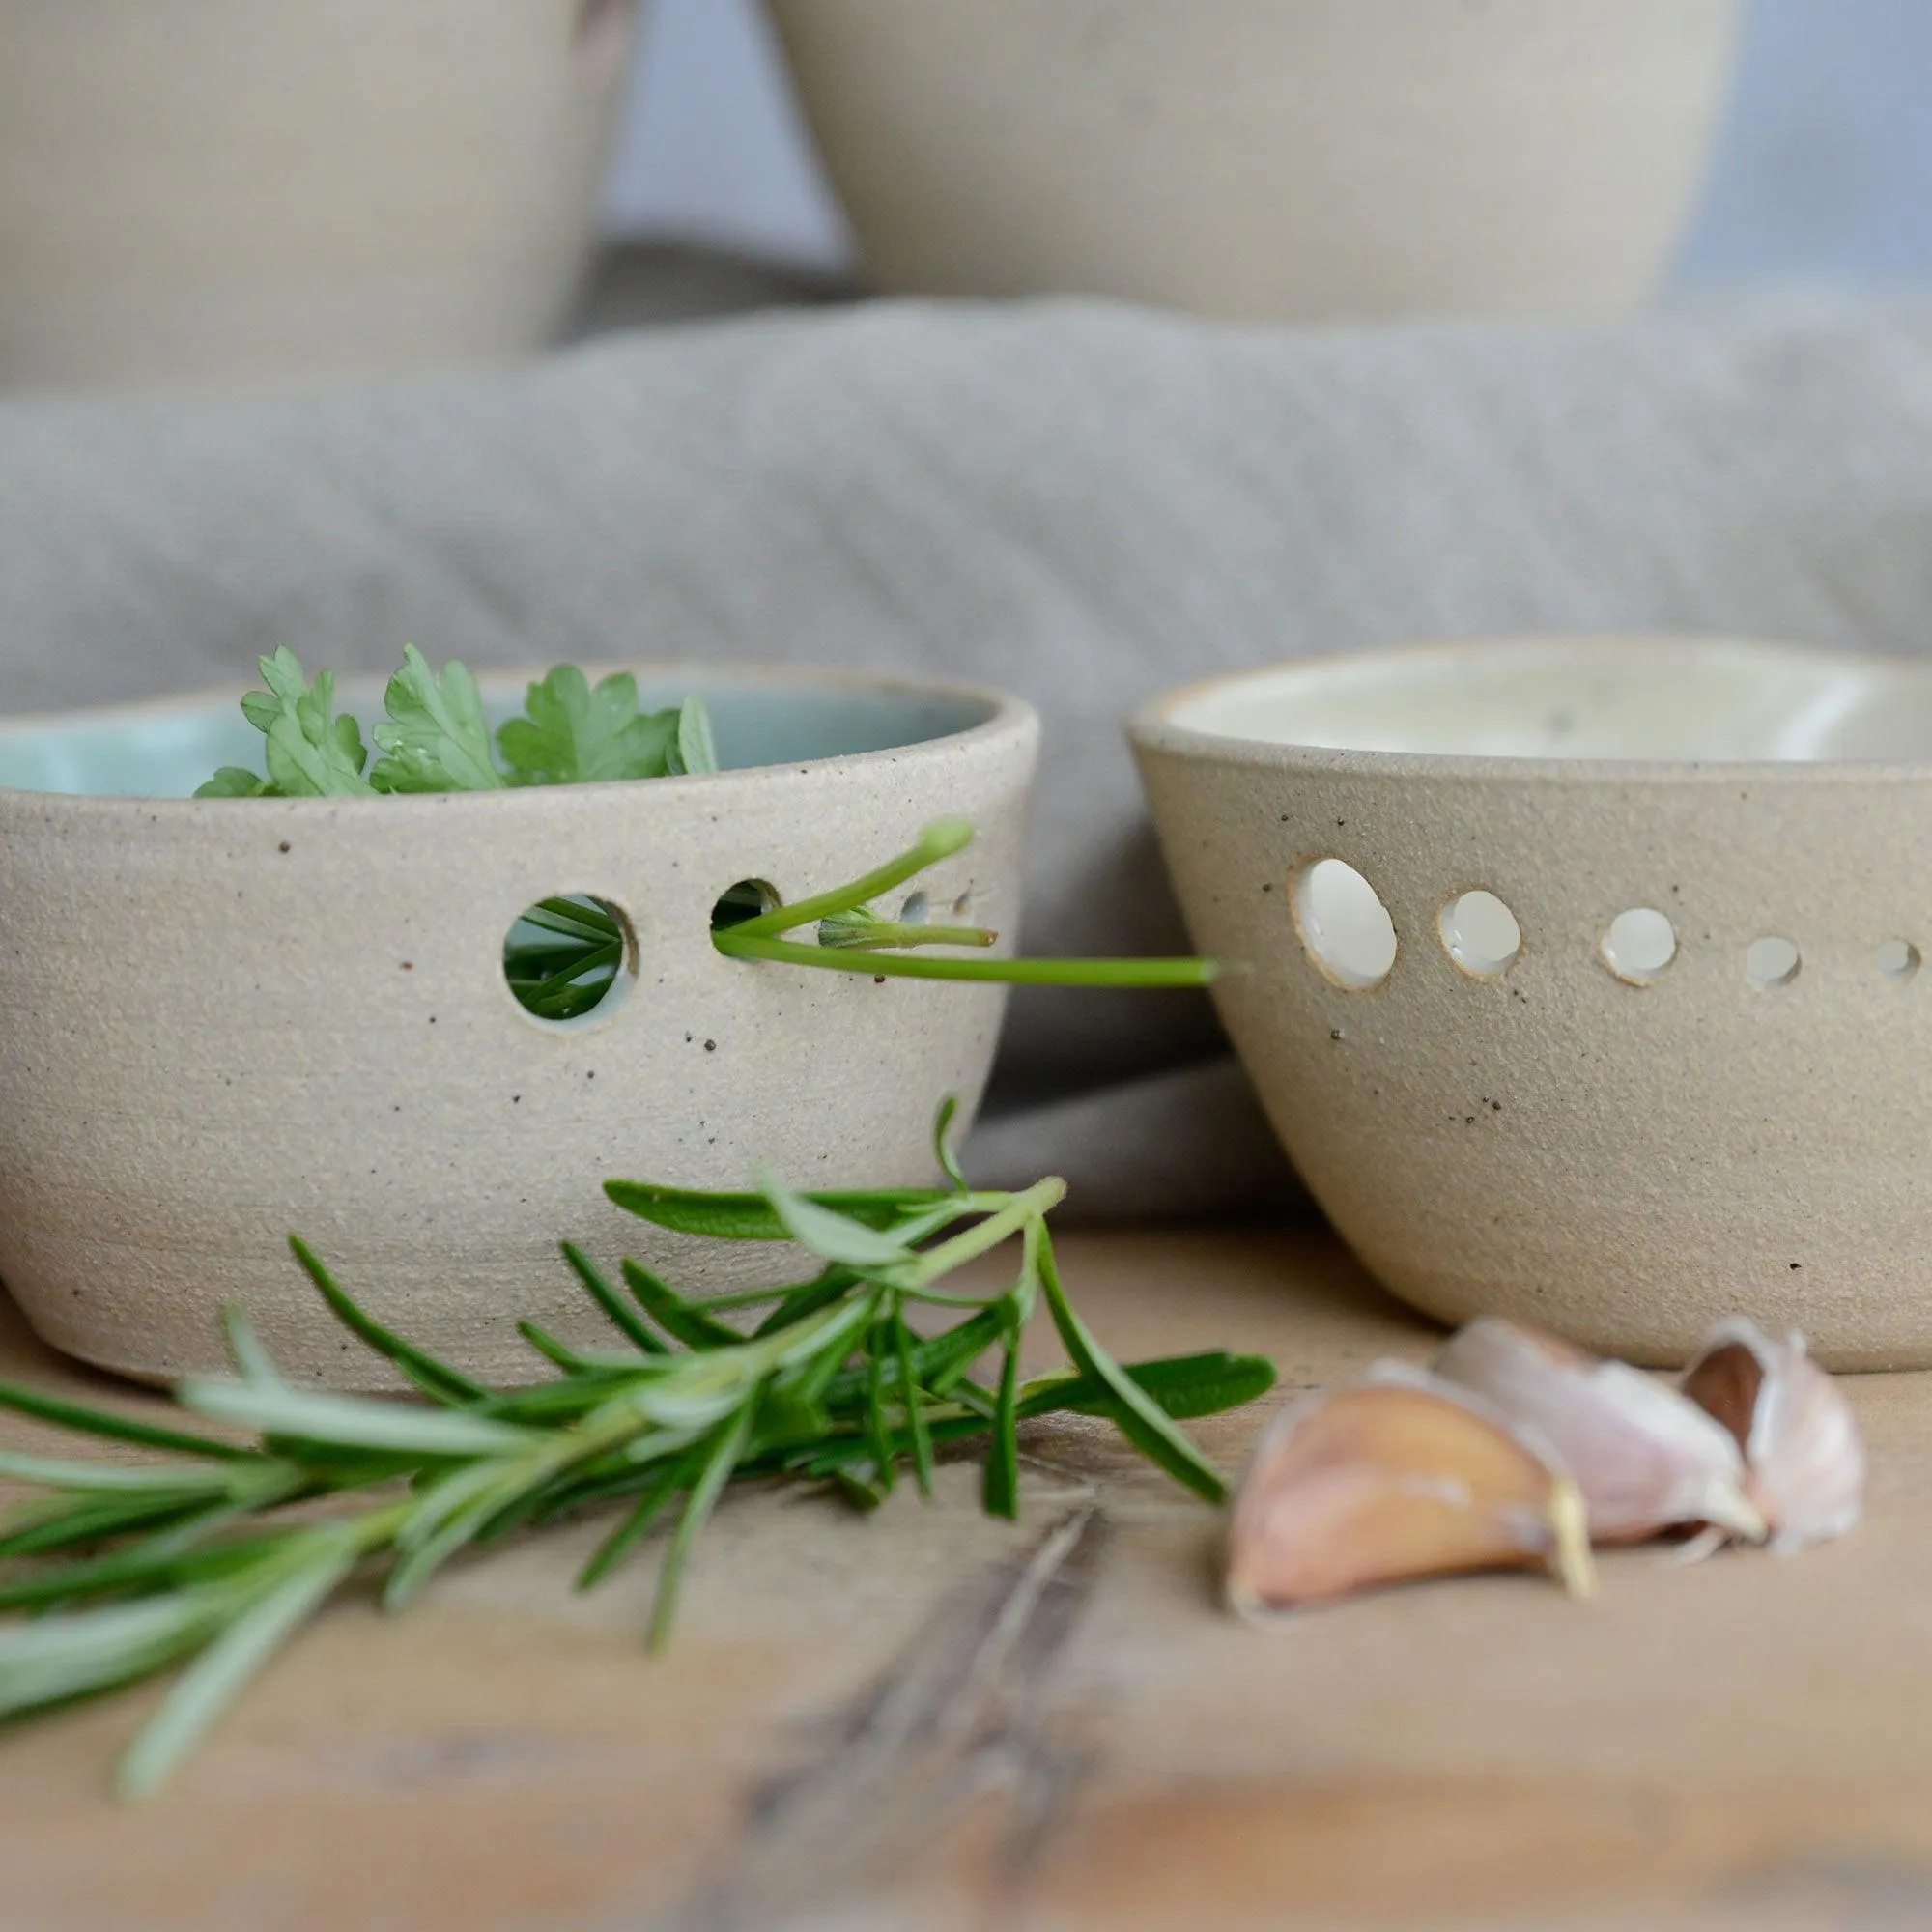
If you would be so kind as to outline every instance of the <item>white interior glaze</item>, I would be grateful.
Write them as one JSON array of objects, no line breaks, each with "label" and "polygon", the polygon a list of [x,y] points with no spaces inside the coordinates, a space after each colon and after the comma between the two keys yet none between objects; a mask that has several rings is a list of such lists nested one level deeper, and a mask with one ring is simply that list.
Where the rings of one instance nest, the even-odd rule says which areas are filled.
[{"label": "white interior glaze", "polygon": [[1607,760],[1932,761],[1932,668],[1913,662],[1847,658],[1765,644],[1718,639],[1622,637],[1456,643],[1291,665],[1196,687],[1165,707],[1167,723],[1212,735],[1274,744],[1435,755]]}]

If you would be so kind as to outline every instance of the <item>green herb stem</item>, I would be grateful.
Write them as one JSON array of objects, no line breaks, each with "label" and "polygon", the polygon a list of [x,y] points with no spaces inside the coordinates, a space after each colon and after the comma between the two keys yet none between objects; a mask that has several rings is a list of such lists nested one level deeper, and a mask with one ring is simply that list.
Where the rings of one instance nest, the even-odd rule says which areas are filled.
[{"label": "green herb stem", "polygon": [[962,817],[946,817],[925,826],[912,848],[845,885],[772,910],[728,928],[733,935],[749,939],[779,935],[864,906],[867,901],[911,880],[923,870],[965,848],[975,837],[973,826]]},{"label": "green herb stem", "polygon": [[820,946],[747,934],[745,926],[713,932],[716,950],[729,957],[804,966],[875,977],[1072,987],[1157,990],[1204,988],[1220,977],[1220,962],[1199,958],[1092,959],[981,959],[919,956]]},{"label": "green herb stem", "polygon": [[849,914],[819,922],[817,943],[822,947],[840,949],[906,950],[938,946],[988,949],[997,942],[998,934],[982,927],[944,926],[896,923]]},{"label": "green herb stem", "polygon": [[1003,1244],[1008,1239],[1039,1221],[1065,1198],[1066,1183],[1057,1177],[1047,1177],[1016,1195],[976,1226],[923,1253],[915,1265],[906,1270],[901,1285],[910,1290],[923,1290],[938,1279]]}]

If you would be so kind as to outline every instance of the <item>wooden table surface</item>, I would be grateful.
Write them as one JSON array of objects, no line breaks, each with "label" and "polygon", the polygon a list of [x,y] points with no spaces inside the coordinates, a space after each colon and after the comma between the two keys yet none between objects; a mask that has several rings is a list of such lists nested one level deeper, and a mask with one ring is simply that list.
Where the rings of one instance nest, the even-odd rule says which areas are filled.
[{"label": "wooden table surface", "polygon": [[[1853,1383],[1874,1463],[1870,1521],[1854,1538],[1790,1561],[1739,1552],[1686,1570],[1634,1551],[1605,1561],[1601,1598],[1579,1605],[1530,1577],[1482,1577],[1382,1594],[1260,1634],[1224,1615],[1213,1592],[1218,1520],[1090,1425],[1042,1426],[1031,1441],[1026,1520],[1002,1526],[979,1515],[971,1466],[946,1467],[934,1504],[904,1492],[870,1520],[816,1495],[755,1491],[729,1498],[697,1552],[674,1651],[657,1662],[641,1654],[649,1563],[585,1599],[567,1587],[599,1526],[566,1528],[455,1570],[399,1620],[348,1601],[302,1636],[170,1792],[134,1810],[103,1797],[105,1768],[152,1698],[98,1702],[0,1740],[0,1927],[76,1932],[394,1927],[406,1932],[615,1932],[620,1928],[1205,1932],[1265,1927],[1923,1926],[1932,1909],[1932,1379],[1898,1377]],[[1432,1331],[1377,1293],[1328,1236],[1302,1229],[1069,1236],[1065,1272],[1096,1330],[1126,1355],[1222,1344],[1273,1353],[1289,1389],[1354,1373],[1378,1354],[1423,1355]],[[59,1362],[0,1310],[0,1374],[51,1386],[109,1387]],[[1255,1411],[1201,1426],[1208,1448],[1236,1470],[1261,1418]],[[43,1447],[47,1433],[15,1421],[0,1435]]]}]

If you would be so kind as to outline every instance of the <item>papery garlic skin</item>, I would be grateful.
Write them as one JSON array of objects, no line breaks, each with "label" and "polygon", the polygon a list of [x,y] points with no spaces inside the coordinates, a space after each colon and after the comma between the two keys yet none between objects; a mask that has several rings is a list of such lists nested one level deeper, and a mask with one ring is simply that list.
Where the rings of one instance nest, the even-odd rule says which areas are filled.
[{"label": "papery garlic skin", "polygon": [[1710,1524],[1750,1541],[1765,1535],[1764,1516],[1747,1490],[1745,1457],[1738,1442],[1724,1425],[1674,1388],[1620,1362],[1600,1359],[1542,1332],[1492,1316],[1470,1322],[1447,1343],[1433,1364],[1436,1376],[1479,1394],[1513,1423],[1533,1429],[1550,1446],[1576,1482],[1587,1506],[1591,1538],[1600,1543],[1636,1542],[1680,1525]]},{"label": "papery garlic skin", "polygon": [[1709,1412],[1739,1443],[1746,1467],[1746,1491],[1770,1526],[1772,1550],[1785,1555],[1848,1532],[1861,1520],[1867,1465],[1861,1437],[1848,1403],[1834,1379],[1809,1357],[1804,1337],[1795,1330],[1776,1342],[1744,1318],[1733,1318],[1714,1329],[1701,1355],[1683,1379],[1685,1395]]},{"label": "papery garlic skin", "polygon": [[1594,1588],[1582,1502],[1561,1467],[1464,1393],[1409,1371],[1405,1377],[1306,1396],[1287,1408],[1263,1435],[1230,1519],[1226,1586],[1230,1605],[1247,1615],[1330,1601],[1356,1591],[1423,1577],[1511,1567],[1549,1567],[1578,1595]]}]

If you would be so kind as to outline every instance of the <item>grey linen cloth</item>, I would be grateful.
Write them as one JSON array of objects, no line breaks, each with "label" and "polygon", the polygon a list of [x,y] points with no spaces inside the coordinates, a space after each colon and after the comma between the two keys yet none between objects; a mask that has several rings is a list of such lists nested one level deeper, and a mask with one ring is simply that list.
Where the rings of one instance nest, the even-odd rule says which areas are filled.
[{"label": "grey linen cloth", "polygon": [[[234,681],[278,641],[319,667],[389,668],[405,639],[479,665],[638,656],[837,664],[984,679],[1031,696],[1047,722],[1024,939],[1037,952],[1167,952],[1182,945],[1119,727],[1141,696],[1218,670],[1393,639],[1536,629],[1693,628],[1906,652],[1923,648],[1932,603],[1932,320],[1920,313],[1662,316],[1599,331],[1448,325],[1338,331],[1237,330],[1108,305],[975,307],[877,303],[613,335],[526,367],[328,392],[136,401],[46,399],[0,405],[0,708],[18,712]],[[1197,996],[1020,994],[975,1153],[988,1179],[1059,1167],[1098,1214],[1215,1209],[1280,1197],[1288,1175]]]}]

